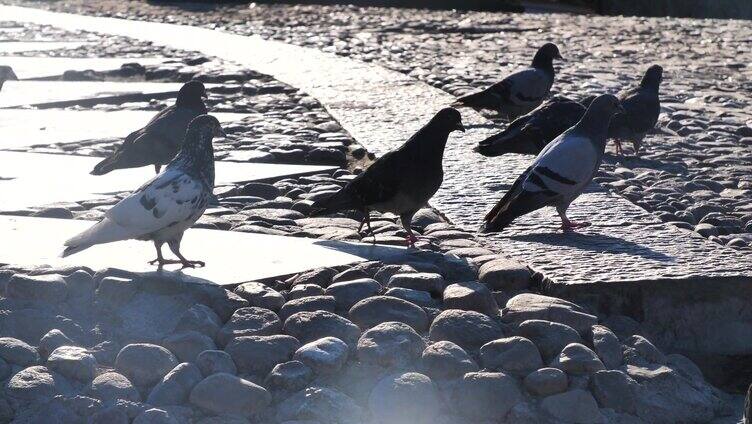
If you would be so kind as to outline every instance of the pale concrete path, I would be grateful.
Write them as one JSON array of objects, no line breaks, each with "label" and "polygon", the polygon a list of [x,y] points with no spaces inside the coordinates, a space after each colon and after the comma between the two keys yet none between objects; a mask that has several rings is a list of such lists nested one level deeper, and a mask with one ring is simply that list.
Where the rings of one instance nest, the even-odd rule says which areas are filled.
[{"label": "pale concrete path", "polygon": [[[0,13],[12,20],[42,23],[71,30],[84,30],[130,37],[176,48],[200,52],[244,65],[301,89],[318,99],[347,131],[376,154],[381,154],[403,142],[439,109],[451,103],[453,98],[445,92],[396,72],[307,48],[196,27],[65,14],[17,7],[0,7]],[[714,244],[677,228],[663,224],[651,215],[621,197],[607,193],[598,186],[594,186],[571,207],[571,218],[578,219],[586,218],[595,224],[578,235],[562,235],[554,230],[558,225],[553,211],[546,210],[522,219],[502,235],[491,236],[486,241],[497,249],[530,264],[560,285],[606,282],[631,282],[748,277],[752,276],[752,257]],[[466,133],[452,136],[445,159],[445,183],[432,202],[455,223],[469,229],[477,228],[481,218],[529,163],[530,157],[512,156],[490,160],[471,153],[475,143],[489,134],[488,121],[466,109],[463,113],[466,126],[474,128]]]}]

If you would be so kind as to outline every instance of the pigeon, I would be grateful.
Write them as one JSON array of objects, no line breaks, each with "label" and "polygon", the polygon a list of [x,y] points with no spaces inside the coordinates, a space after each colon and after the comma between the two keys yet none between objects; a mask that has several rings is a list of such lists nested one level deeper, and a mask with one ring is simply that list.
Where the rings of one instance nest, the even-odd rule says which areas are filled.
[{"label": "pigeon", "polygon": [[178,94],[175,104],[161,111],[144,127],[129,134],[115,152],[97,164],[91,172],[92,175],[103,175],[117,169],[142,167],[148,165],[154,165],[157,174],[161,171],[161,166],[173,159],[180,149],[183,138],[189,123],[197,116],[208,113],[202,98],[207,97],[204,85],[199,81],[192,80],[183,85]]},{"label": "pigeon", "polygon": [[18,80],[17,76],[16,75],[11,67],[6,65],[1,65],[0,68],[0,90],[2,90],[2,87],[5,81],[12,80]]},{"label": "pigeon", "polygon": [[554,80],[555,72],[552,63],[554,59],[563,59],[557,46],[552,43],[547,43],[538,50],[530,67],[512,74],[501,81],[479,92],[460,97],[454,105],[459,106],[466,106],[481,109],[490,109],[498,111],[500,115],[512,120],[531,111],[540,105],[548,95]]},{"label": "pigeon", "polygon": [[411,231],[411,220],[415,213],[426,204],[441,186],[443,179],[442,159],[449,134],[456,130],[465,131],[459,112],[453,108],[446,108],[441,110],[424,126],[411,137],[401,147],[385,154],[340,190],[329,197],[316,201],[312,206],[312,217],[344,210],[358,210],[364,213],[358,232],[362,230],[364,224],[368,224],[368,231],[372,233],[370,223],[370,211],[390,212],[399,216],[406,232],[408,246],[413,247],[417,239]]},{"label": "pigeon", "polygon": [[580,120],[587,108],[578,102],[563,96],[554,96],[529,113],[519,117],[510,124],[505,130],[482,141],[476,146],[474,150],[484,156],[493,157],[511,153],[537,155],[553,140]]},{"label": "pigeon", "polygon": [[609,121],[615,112],[623,110],[617,98],[612,95],[601,95],[596,98],[579,121],[553,141],[538,155],[532,164],[514,183],[510,189],[490,212],[485,217],[481,232],[497,232],[502,230],[518,217],[547,206],[555,206],[560,217],[563,230],[572,230],[590,225],[586,222],[578,223],[569,220],[565,214],[572,201],[578,197],[593,178],[599,167],[605,151]]},{"label": "pigeon", "polygon": [[[180,252],[180,243],[184,232],[200,218],[213,196],[214,178],[214,161],[212,139],[216,136],[225,136],[216,117],[201,114],[190,122],[180,152],[166,167],[162,172],[108,210],[103,219],[82,233],[66,241],[63,257],[82,251],[94,245],[129,239],[148,240],[153,242],[157,251],[157,258],[149,263],[158,264],[161,268],[164,264],[179,263],[186,267],[205,266],[204,262],[188,260]],[[161,249],[164,242],[180,260],[168,260],[163,258]]]},{"label": "pigeon", "polygon": [[609,137],[614,139],[616,143],[617,153],[624,154],[620,141],[631,141],[636,155],[638,153],[646,133],[654,128],[657,122],[660,112],[659,87],[662,80],[663,68],[658,65],[653,65],[647,70],[638,86],[619,93],[618,97],[625,111],[614,116],[611,122],[609,130]]}]

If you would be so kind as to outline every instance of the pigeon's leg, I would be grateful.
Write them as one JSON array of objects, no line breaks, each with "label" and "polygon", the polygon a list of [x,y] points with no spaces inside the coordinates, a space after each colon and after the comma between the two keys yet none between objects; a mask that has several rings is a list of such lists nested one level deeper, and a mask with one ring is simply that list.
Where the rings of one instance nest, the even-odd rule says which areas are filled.
[{"label": "pigeon's leg", "polygon": [[634,155],[637,156],[641,147],[644,136],[644,134],[632,140],[632,143],[634,151]]},{"label": "pigeon's leg", "polygon": [[562,221],[561,229],[565,231],[575,230],[575,229],[587,227],[591,225],[589,222],[577,222],[569,220],[566,215],[566,208],[557,207],[557,211]]},{"label": "pigeon's leg", "polygon": [[367,230],[368,230],[367,234],[370,233],[373,237],[373,244],[376,244],[376,237],[371,227],[370,220],[370,211],[366,210],[365,212],[364,210],[364,217],[361,221],[360,225],[358,229],[358,233],[361,239],[361,241],[363,237],[360,234],[364,224],[367,226]]},{"label": "pigeon's leg", "polygon": [[623,154],[623,148],[620,140],[618,139],[614,139],[614,141],[616,149],[616,154],[622,156]]},{"label": "pigeon's leg", "polygon": [[197,260],[189,260],[184,257],[180,252],[180,244],[181,238],[167,242],[171,251],[178,257],[184,268],[195,268],[196,266],[201,267],[205,267],[205,262]]},{"label": "pigeon's leg", "polygon": [[414,247],[416,242],[418,241],[417,237],[413,233],[411,229],[411,222],[414,212],[411,212],[400,215],[400,219],[403,226],[407,233],[406,239],[409,247]]},{"label": "pigeon's leg", "polygon": [[161,166],[163,165],[160,164],[156,164],[154,165],[156,173],[159,174],[161,170]]},{"label": "pigeon's leg", "polygon": [[160,269],[164,264],[180,263],[180,261],[172,260],[165,259],[162,254],[161,247],[162,249],[163,242],[154,241],[154,245],[156,249],[157,253],[157,258],[153,260],[148,262],[149,264],[153,265],[157,264]]}]

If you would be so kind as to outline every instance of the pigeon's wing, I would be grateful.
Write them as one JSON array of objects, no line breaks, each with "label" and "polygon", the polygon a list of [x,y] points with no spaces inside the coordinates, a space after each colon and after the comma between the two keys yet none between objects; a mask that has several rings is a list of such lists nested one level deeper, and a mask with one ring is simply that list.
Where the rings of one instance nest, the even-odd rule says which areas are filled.
[{"label": "pigeon's wing", "polygon": [[635,89],[620,99],[622,105],[626,112],[629,123],[629,127],[637,134],[643,134],[655,127],[660,113],[660,103],[657,93],[643,89]]},{"label": "pigeon's wing", "polygon": [[510,80],[507,78],[483,90],[458,98],[454,105],[463,105],[475,108],[486,109],[499,109],[504,102],[508,101],[510,94]]},{"label": "pigeon's wing", "polygon": [[522,105],[540,103],[548,94],[553,81],[550,75],[541,69],[529,68],[513,74],[506,78],[509,86],[509,99],[513,104]]},{"label": "pigeon's wing", "polygon": [[167,170],[150,181],[107,211],[106,217],[123,227],[131,230],[134,238],[146,235],[165,228],[191,219],[203,206],[207,199],[208,190],[201,183],[180,170]]}]

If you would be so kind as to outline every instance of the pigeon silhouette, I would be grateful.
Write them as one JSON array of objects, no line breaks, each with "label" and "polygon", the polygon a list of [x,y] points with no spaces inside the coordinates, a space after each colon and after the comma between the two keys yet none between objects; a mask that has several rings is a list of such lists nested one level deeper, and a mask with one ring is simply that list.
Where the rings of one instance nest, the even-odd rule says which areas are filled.
[{"label": "pigeon silhouette", "polygon": [[618,99],[612,95],[601,95],[596,98],[579,121],[553,141],[538,155],[532,164],[514,183],[510,189],[490,212],[485,217],[481,232],[497,232],[502,230],[518,217],[547,206],[554,206],[561,217],[563,230],[570,230],[590,225],[586,222],[578,223],[569,220],[566,215],[568,207],[582,192],[592,179],[600,166],[606,145],[609,121],[615,112],[622,110]]},{"label": "pigeon silhouette", "polygon": [[203,101],[206,96],[206,92],[203,83],[194,80],[186,83],[181,87],[174,105],[168,107],[161,111],[144,127],[129,134],[115,152],[97,164],[91,172],[92,175],[103,175],[117,169],[132,168],[153,165],[158,174],[162,165],[169,163],[179,151],[188,125],[195,117],[208,113]]},{"label": "pigeon silhouette", "polygon": [[481,91],[458,98],[454,106],[466,106],[478,109],[489,109],[497,111],[503,117],[512,120],[531,111],[540,105],[548,95],[554,81],[555,74],[553,59],[562,59],[558,47],[552,43],[545,43],[536,53],[530,67],[512,74],[508,76],[501,81]]},{"label": "pigeon silhouette", "polygon": [[445,108],[440,111],[423,127],[419,130],[399,148],[387,153],[378,159],[369,167],[340,190],[329,197],[315,202],[312,206],[312,216],[328,214],[344,210],[358,210],[364,213],[358,232],[367,224],[370,233],[370,211],[390,212],[398,215],[407,234],[408,245],[413,247],[417,239],[411,231],[411,220],[415,213],[426,204],[441,186],[443,179],[443,155],[449,134],[456,130],[465,131],[461,121],[461,114],[454,108]]},{"label": "pigeon silhouette", "polygon": [[663,77],[663,68],[658,65],[653,65],[647,70],[638,86],[621,92],[618,97],[625,111],[614,116],[611,122],[609,130],[609,137],[615,140],[618,154],[623,154],[622,141],[631,141],[635,154],[638,154],[646,133],[653,129],[657,123],[660,112],[659,87]]},{"label": "pigeon silhouette", "polygon": [[[203,262],[188,260],[180,252],[180,245],[183,233],[201,217],[213,197],[214,177],[214,161],[212,141],[214,136],[225,136],[218,121],[214,116],[202,115],[195,118],[190,122],[179,154],[166,166],[165,170],[107,211],[105,217],[87,230],[65,242],[66,247],[62,256],[66,257],[95,245],[129,239],[148,240],[153,242],[157,251],[157,258],[149,263],[161,266],[170,263],[180,263],[185,267],[205,266]],[[179,260],[167,260],[162,256],[161,247],[166,242],[171,250]]]},{"label": "pigeon silhouette", "polygon": [[537,155],[553,140],[580,120],[587,109],[580,103],[563,96],[554,96],[529,113],[519,117],[509,124],[505,130],[480,142],[474,150],[484,156],[491,157],[498,156],[510,153]]}]

